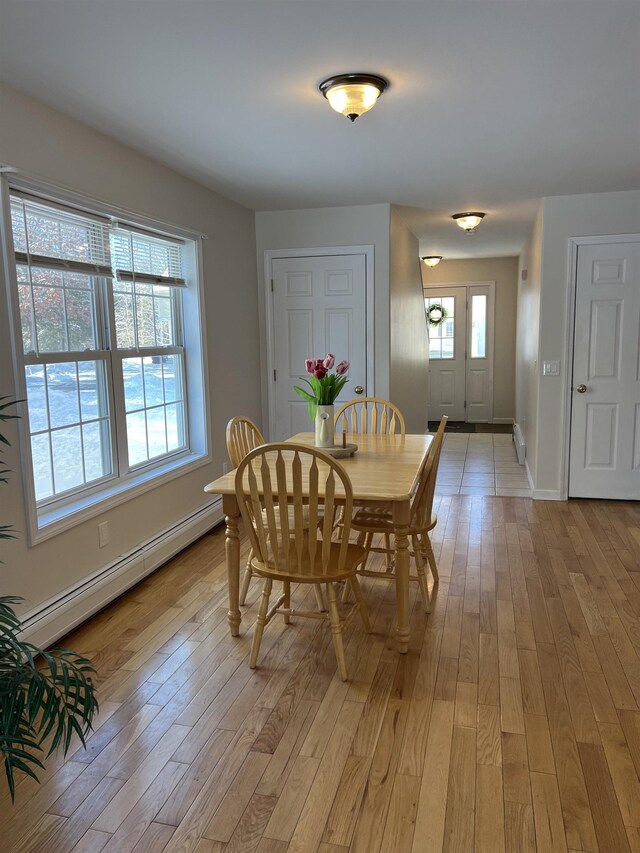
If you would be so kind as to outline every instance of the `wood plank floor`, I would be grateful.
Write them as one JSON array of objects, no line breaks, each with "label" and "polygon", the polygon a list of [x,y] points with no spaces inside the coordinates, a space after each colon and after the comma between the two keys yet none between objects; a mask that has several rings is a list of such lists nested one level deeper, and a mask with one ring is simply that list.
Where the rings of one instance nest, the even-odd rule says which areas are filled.
[{"label": "wood plank floor", "polygon": [[640,504],[598,501],[536,502],[521,497],[438,496],[439,521],[433,539],[442,579],[431,616],[424,615],[413,584],[410,653],[402,657],[395,651],[393,586],[385,580],[362,583],[375,629],[367,636],[355,620],[345,636],[350,682],[338,680],[328,624],[314,620],[274,621],[265,632],[259,670],[248,669],[248,652],[256,612],[257,584],[251,586],[240,639],[231,639],[227,631],[222,529],[213,531],[67,638],[64,643],[92,657],[100,672],[101,713],[86,749],[49,759],[41,786],[22,778],[14,807],[0,790],[1,851],[196,851],[200,853],[340,853],[349,850],[365,853],[525,853],[529,851],[640,852]]}]

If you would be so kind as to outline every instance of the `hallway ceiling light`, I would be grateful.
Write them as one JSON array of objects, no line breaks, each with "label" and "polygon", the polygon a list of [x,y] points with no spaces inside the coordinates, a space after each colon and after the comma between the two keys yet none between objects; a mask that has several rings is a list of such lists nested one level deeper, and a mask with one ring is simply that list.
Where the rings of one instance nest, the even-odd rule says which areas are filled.
[{"label": "hallway ceiling light", "polygon": [[353,122],[361,115],[371,109],[375,104],[378,98],[389,86],[388,80],[376,75],[360,73],[338,75],[328,78],[319,84],[319,89],[330,104],[333,109],[349,118]]},{"label": "hallway ceiling light", "polygon": [[473,233],[485,216],[485,213],[481,212],[467,212],[463,213],[458,213],[452,216],[452,219],[457,223],[459,227],[463,229],[468,233]]},{"label": "hallway ceiling light", "polygon": [[443,258],[443,256],[424,256],[420,259],[429,267],[434,267],[438,265]]}]

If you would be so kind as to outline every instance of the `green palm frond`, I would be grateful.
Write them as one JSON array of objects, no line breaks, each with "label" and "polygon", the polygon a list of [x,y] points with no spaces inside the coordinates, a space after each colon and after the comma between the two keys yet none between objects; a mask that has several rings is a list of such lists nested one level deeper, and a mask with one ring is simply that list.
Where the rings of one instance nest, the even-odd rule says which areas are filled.
[{"label": "green palm frond", "polygon": [[88,659],[68,649],[43,650],[19,639],[21,624],[11,606],[21,600],[14,597],[0,597],[0,756],[3,760],[11,797],[15,797],[15,771],[21,771],[37,780],[36,768],[44,768],[40,757],[46,757],[59,747],[67,754],[75,733],[84,747],[86,734],[91,730],[93,718],[99,707],[93,681],[95,670]]}]

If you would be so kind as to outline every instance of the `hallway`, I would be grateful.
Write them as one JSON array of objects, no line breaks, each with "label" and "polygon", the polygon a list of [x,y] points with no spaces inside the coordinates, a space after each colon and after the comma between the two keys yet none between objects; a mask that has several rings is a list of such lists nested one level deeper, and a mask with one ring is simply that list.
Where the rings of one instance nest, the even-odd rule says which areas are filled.
[{"label": "hallway", "polygon": [[436,489],[436,495],[464,495],[518,497],[531,497],[525,467],[518,464],[511,434],[485,433],[447,433],[443,447]]}]

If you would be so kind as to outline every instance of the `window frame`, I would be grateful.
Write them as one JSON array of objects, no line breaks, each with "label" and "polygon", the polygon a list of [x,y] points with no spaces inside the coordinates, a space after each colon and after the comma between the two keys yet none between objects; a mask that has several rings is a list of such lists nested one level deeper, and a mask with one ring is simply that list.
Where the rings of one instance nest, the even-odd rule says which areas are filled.
[{"label": "window frame", "polygon": [[[25,412],[18,422],[29,545],[34,545],[124,502],[159,486],[177,476],[212,462],[209,412],[203,276],[202,271],[202,235],[171,224],[129,211],[23,174],[0,175],[0,211],[1,243],[7,295],[9,335],[16,398],[21,401],[19,408],[27,405],[25,368],[30,364],[39,364],[88,361],[105,362],[111,441],[112,474],[74,489],[36,502],[29,424]],[[143,233],[185,242],[186,287],[181,287],[182,310],[174,310],[174,321],[181,330],[179,345],[117,349],[115,340],[109,341],[109,324],[115,337],[112,290],[107,285],[105,276],[94,275],[96,349],[56,353],[24,353],[10,207],[10,193],[14,191],[36,195],[44,204],[61,205],[84,214],[108,218],[116,225],[140,229]],[[121,373],[124,357],[181,354],[184,422],[187,446],[134,466],[128,464],[124,384]],[[183,334],[189,328],[189,341]],[[119,392],[120,406],[115,405]],[[185,302],[188,316],[185,320]]]}]

